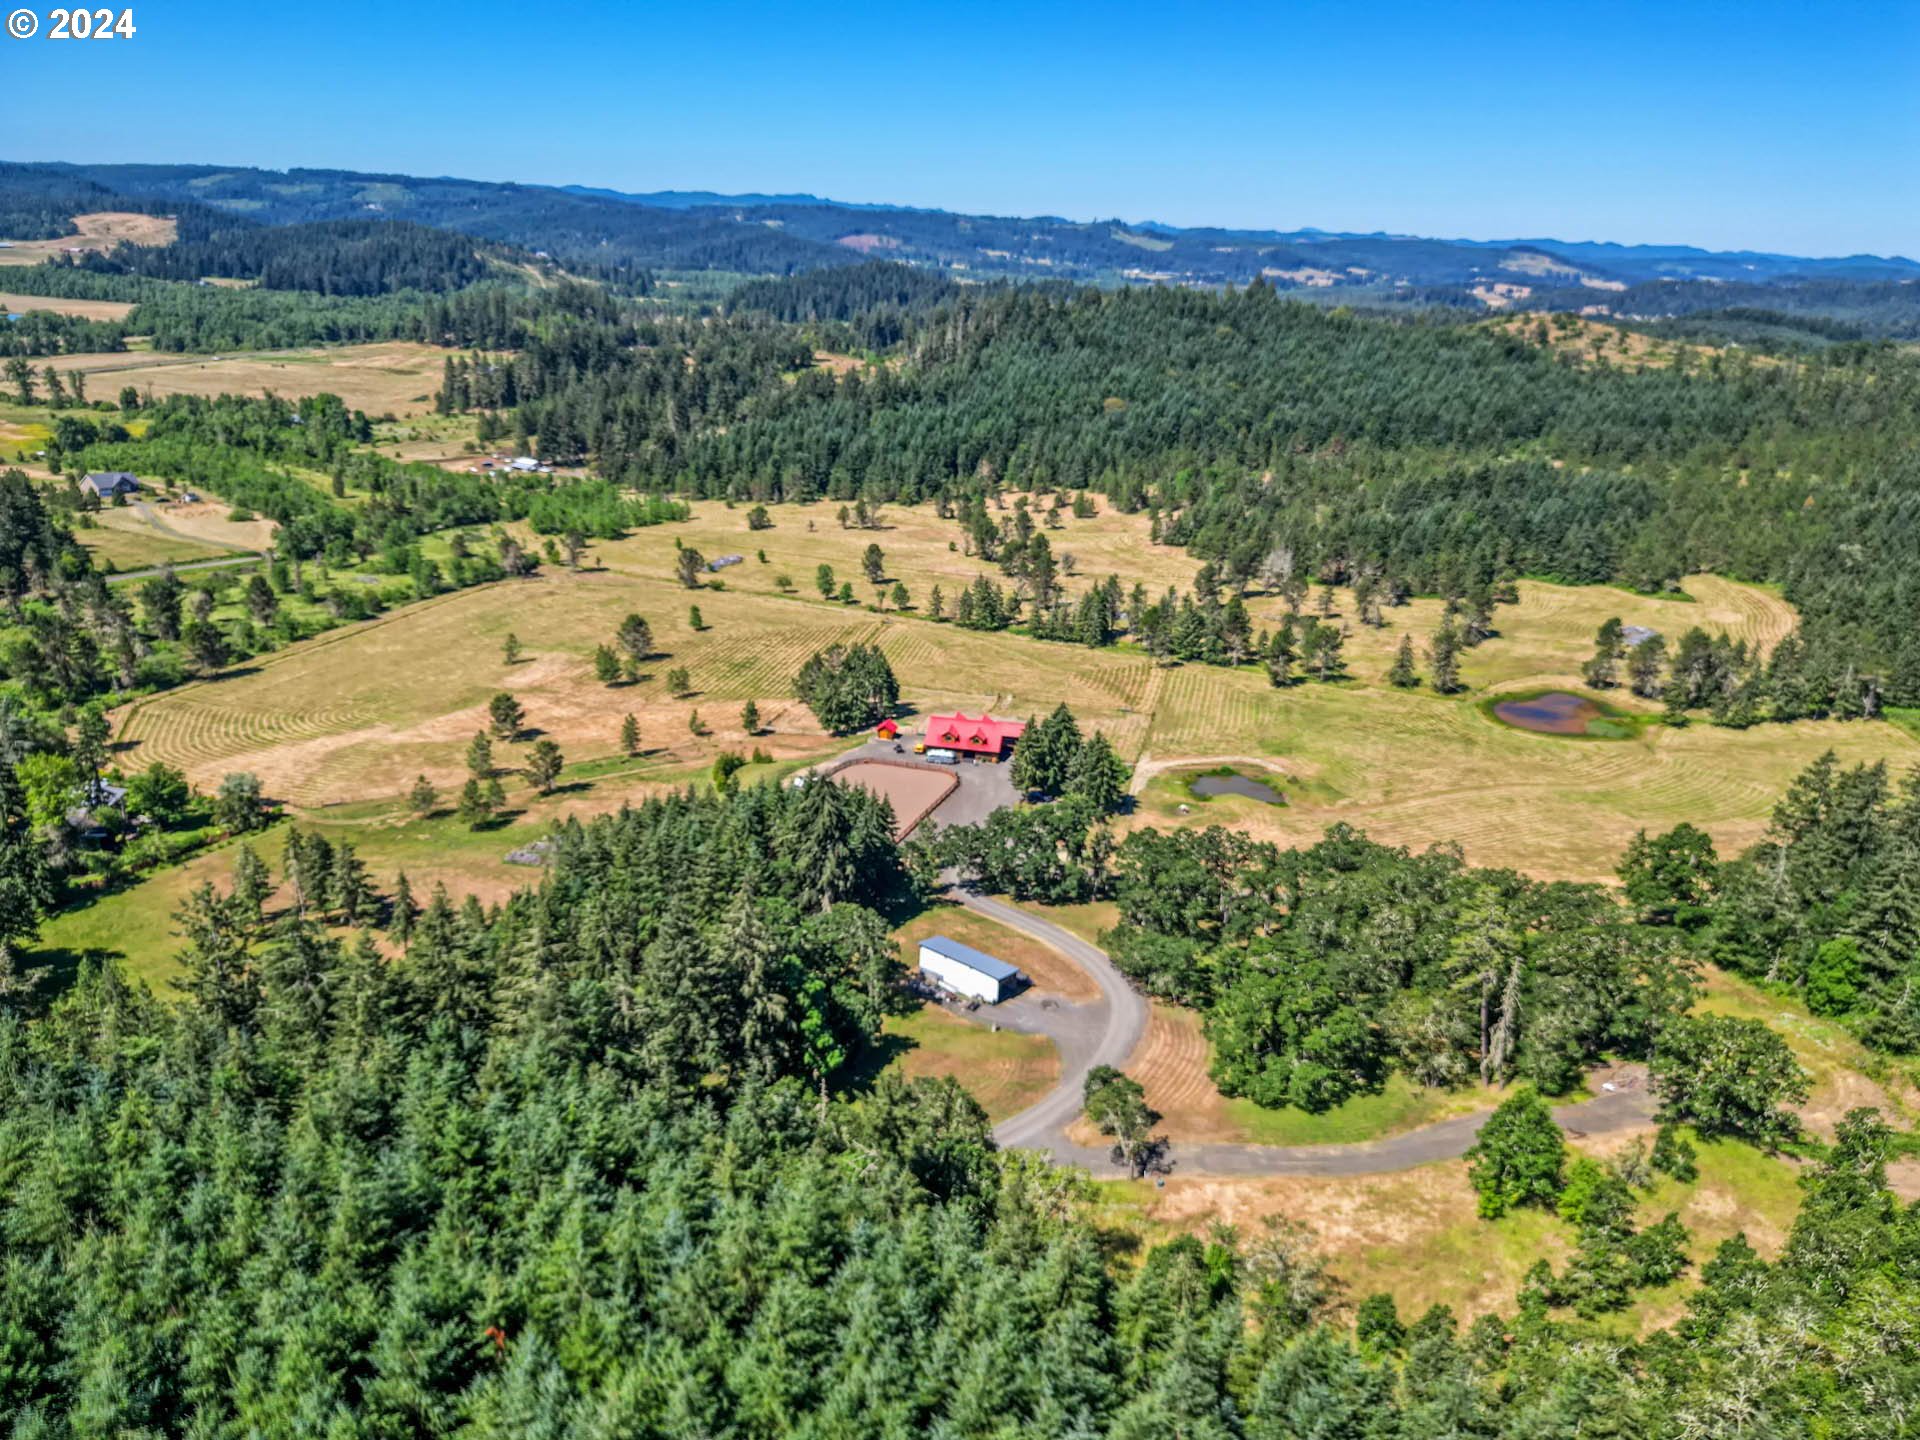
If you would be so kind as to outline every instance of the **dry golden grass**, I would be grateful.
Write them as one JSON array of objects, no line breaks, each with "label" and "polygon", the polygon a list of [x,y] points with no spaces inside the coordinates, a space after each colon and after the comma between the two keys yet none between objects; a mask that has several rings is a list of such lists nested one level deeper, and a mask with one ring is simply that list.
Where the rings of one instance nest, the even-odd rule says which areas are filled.
[{"label": "dry golden grass", "polygon": [[[1261,672],[1195,665],[1162,669],[1129,648],[1093,651],[821,602],[811,586],[819,562],[851,578],[870,539],[884,546],[888,570],[922,603],[935,582],[955,595],[979,567],[947,544],[958,528],[923,509],[889,511],[884,531],[841,530],[830,507],[778,507],[774,530],[748,533],[744,512],[704,503],[690,525],[655,527],[594,551],[605,571],[563,572],[443,598],[269,658],[255,674],[156,697],[141,706],[128,731],[151,755],[215,780],[225,769],[258,768],[304,804],[394,795],[420,770],[441,781],[460,778],[464,746],[494,689],[512,688],[572,755],[608,754],[621,714],[634,709],[650,744],[670,744],[691,764],[747,743],[736,726],[739,704],[752,697],[778,733],[766,743],[785,756],[832,748],[791,693],[792,678],[807,655],[829,643],[867,640],[883,646],[915,713],[958,707],[1024,717],[1064,702],[1152,773],[1205,756],[1249,756],[1278,773],[1288,808],[1229,798],[1198,805],[1166,774],[1151,781],[1126,825],[1226,823],[1287,844],[1309,841],[1340,820],[1393,844],[1461,843],[1470,861],[1553,878],[1606,879],[1632,832],[1691,820],[1729,851],[1752,841],[1792,776],[1830,746],[1848,761],[1886,758],[1901,770],[1920,761],[1920,744],[1892,725],[1807,723],[1734,732],[1701,724],[1609,742],[1530,735],[1490,720],[1475,703],[1484,691],[1575,683],[1595,628],[1611,614],[1673,633],[1694,623],[1768,646],[1793,623],[1791,609],[1769,592],[1701,576],[1687,582],[1693,602],[1523,582],[1520,603],[1498,612],[1502,634],[1469,654],[1465,698],[1392,690],[1382,679],[1402,632],[1423,644],[1439,616],[1434,600],[1390,611],[1387,630],[1356,629],[1349,642],[1354,680],[1273,690]],[[1055,547],[1088,556],[1082,576],[1140,575],[1155,587],[1191,576],[1186,555],[1147,544],[1139,518],[1104,515],[1061,530]],[[667,657],[650,664],[651,680],[612,691],[592,681],[589,656],[630,610],[647,616]],[[687,592],[671,579],[676,537],[710,555],[744,553],[745,561],[720,573],[726,588]],[[688,667],[698,694],[680,702],[665,694],[664,673],[675,665]],[[498,655],[506,631],[517,631],[533,659],[509,672]],[[717,733],[697,742],[686,731],[694,707]],[[1278,618],[1278,601],[1257,597],[1251,606],[1264,625]],[[694,634],[684,620],[695,600],[711,628]],[[799,587],[794,597],[777,592],[781,572]]]},{"label": "dry golden grass", "polygon": [[52,357],[48,362],[62,371],[86,370],[93,394],[108,395],[128,384],[159,399],[172,394],[211,396],[270,392],[291,399],[327,392],[339,395],[349,406],[373,414],[416,414],[431,408],[433,392],[439,387],[445,352],[413,342],[393,342],[255,353],[213,358],[160,356],[149,353],[106,353]]},{"label": "dry golden grass", "polygon": [[204,501],[105,507],[94,516],[96,528],[76,531],[77,538],[92,552],[122,569],[194,558],[209,558],[240,551],[259,551],[271,546],[276,526],[269,520],[231,521],[227,505]]},{"label": "dry golden grass", "polygon": [[[133,303],[102,300],[70,299],[0,293],[0,311],[22,313],[33,311],[46,311],[93,320],[123,320],[133,309]],[[0,252],[1,257],[8,252]]]},{"label": "dry golden grass", "polygon": [[[1227,1223],[1252,1236],[1273,1216],[1305,1222],[1340,1282],[1348,1306],[1377,1291],[1393,1294],[1405,1320],[1436,1304],[1450,1305],[1463,1323],[1489,1312],[1511,1313],[1525,1271],[1543,1257],[1559,1267],[1575,1247],[1571,1227],[1539,1210],[1518,1211],[1494,1223],[1478,1219],[1464,1161],[1449,1161],[1399,1173],[1365,1176],[1237,1179],[1169,1178],[1161,1188],[1141,1181],[1101,1184],[1098,1219],[1154,1241]],[[1641,1296],[1633,1308],[1608,1320],[1609,1328],[1621,1333],[1643,1332],[1676,1319],[1704,1261],[1732,1234],[1742,1231],[1761,1254],[1772,1257],[1784,1242],[1799,1200],[1793,1164],[1731,1141],[1700,1145],[1700,1180],[1687,1186],[1663,1179],[1639,1204],[1639,1221],[1646,1225],[1675,1210],[1687,1228],[1694,1269],[1679,1283]],[[1600,1157],[1646,1136],[1620,1135],[1573,1142],[1576,1149]]]},{"label": "dry golden grass", "polygon": [[[1611,366],[1624,369],[1660,368],[1672,364],[1674,356],[1683,351],[1693,360],[1703,360],[1719,352],[1713,346],[1661,340],[1588,315],[1542,315],[1536,312],[1508,314],[1486,322],[1489,327],[1521,335],[1531,343],[1541,325],[1546,327],[1549,347],[1589,364],[1603,359]],[[1514,297],[1488,294],[1479,297],[1493,309],[1504,309]],[[1495,285],[1492,291],[1517,290],[1524,298],[1528,287]]]},{"label": "dry golden grass", "polygon": [[126,212],[97,212],[73,217],[76,234],[49,240],[16,241],[9,249],[0,250],[0,266],[37,264],[57,255],[109,249],[124,241],[142,245],[163,245],[172,243],[177,236],[177,223],[173,218]]}]

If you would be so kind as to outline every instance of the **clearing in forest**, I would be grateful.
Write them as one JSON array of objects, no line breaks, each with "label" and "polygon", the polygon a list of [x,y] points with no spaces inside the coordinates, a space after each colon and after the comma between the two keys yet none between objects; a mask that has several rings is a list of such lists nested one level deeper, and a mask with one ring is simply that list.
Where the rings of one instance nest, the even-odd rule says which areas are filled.
[{"label": "clearing in forest", "polygon": [[14,241],[9,249],[0,249],[0,266],[36,265],[52,257],[72,253],[107,250],[122,242],[151,246],[171,244],[177,238],[177,223],[173,218],[132,212],[96,212],[72,217],[76,233],[51,239]]},{"label": "clearing in forest", "polygon": [[[0,312],[20,314],[36,311],[46,311],[91,320],[122,320],[134,309],[132,302],[48,297],[0,293]],[[0,251],[0,257],[8,252]]]},{"label": "clearing in forest", "polygon": [[63,371],[85,370],[92,398],[110,398],[131,385],[145,398],[184,394],[212,397],[227,394],[258,395],[266,391],[291,400],[325,392],[336,394],[350,407],[375,415],[408,415],[430,410],[442,377],[445,351],[413,342],[388,341],[371,344],[256,352],[232,356],[198,357],[162,355],[151,352],[100,353],[49,357],[44,363]]},{"label": "clearing in forest", "polygon": [[[1816,722],[1734,729],[1648,725],[1634,739],[1605,744],[1518,731],[1487,716],[1479,703],[1489,695],[1578,685],[1595,629],[1611,615],[1676,636],[1693,624],[1768,648],[1793,627],[1793,610],[1770,590],[1692,576],[1685,597],[1649,598],[1614,588],[1521,583],[1519,603],[1498,609],[1499,635],[1465,655],[1465,695],[1395,690],[1384,679],[1403,634],[1421,650],[1441,617],[1437,599],[1386,610],[1387,627],[1352,626],[1348,681],[1273,689],[1263,671],[1192,664],[1161,668],[1130,645],[1098,650],[930,622],[919,610],[937,582],[952,596],[986,566],[948,546],[959,530],[926,507],[889,507],[879,531],[840,528],[832,504],[772,507],[774,528],[749,532],[746,509],[701,503],[691,524],[657,526],[591,549],[585,571],[547,565],[538,577],[437,598],[253,662],[247,674],[149,698],[124,723],[132,763],[165,758],[207,786],[231,769],[255,769],[275,792],[304,805],[394,798],[418,772],[446,784],[464,778],[464,750],[493,692],[510,688],[573,760],[611,755],[621,715],[636,712],[649,745],[671,745],[680,763],[702,765],[721,749],[766,748],[779,759],[837,749],[792,695],[792,678],[808,655],[832,643],[878,643],[900,677],[909,736],[927,713],[955,707],[1025,718],[1064,702],[1142,766],[1137,811],[1119,826],[1224,823],[1288,844],[1311,840],[1339,821],[1393,844],[1460,843],[1473,864],[1512,867],[1543,878],[1606,879],[1634,830],[1695,822],[1729,852],[1754,841],[1791,777],[1830,747],[1846,762],[1886,759],[1899,771],[1920,762],[1920,743],[1892,724]],[[1159,587],[1191,578],[1189,557],[1148,543],[1142,518],[1105,513],[1057,531],[1055,549],[1093,556],[1071,588],[1112,571]],[[1251,761],[1276,777],[1286,808],[1225,795],[1201,806],[1166,769],[1212,757]],[[630,611],[650,620],[659,652],[637,684],[608,687],[593,679],[591,655]],[[907,585],[915,610],[823,602],[813,584],[821,562],[872,602],[860,561],[867,543],[882,545],[886,579]],[[692,592],[673,579],[676,538],[710,556],[744,556]],[[775,733],[755,741],[738,729],[739,707],[753,698]],[[1258,626],[1276,625],[1285,607],[1262,595],[1249,601]],[[499,649],[507,631],[517,632],[528,658],[506,667]],[[672,696],[666,676],[686,668],[692,693]],[[1642,714],[1653,709],[1614,690],[1609,701]],[[1337,591],[1332,624],[1343,621],[1352,597]],[[691,630],[687,607],[699,604],[706,628]],[[692,734],[693,711],[711,734]]]}]

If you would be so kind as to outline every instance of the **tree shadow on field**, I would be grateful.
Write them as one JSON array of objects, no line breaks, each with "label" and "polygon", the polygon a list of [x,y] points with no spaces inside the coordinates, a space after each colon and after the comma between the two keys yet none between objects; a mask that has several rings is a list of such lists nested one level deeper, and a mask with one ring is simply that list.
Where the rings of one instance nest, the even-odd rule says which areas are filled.
[{"label": "tree shadow on field", "polygon": [[21,974],[26,988],[20,998],[22,1013],[30,1019],[45,1016],[55,1002],[71,990],[87,965],[111,965],[126,958],[123,951],[100,947],[77,949],[55,947],[26,951]]},{"label": "tree shadow on field", "polygon": [[865,1094],[870,1092],[881,1074],[900,1056],[918,1047],[918,1043],[909,1037],[883,1033],[872,1038],[858,1050],[840,1072],[835,1087],[841,1094]]}]

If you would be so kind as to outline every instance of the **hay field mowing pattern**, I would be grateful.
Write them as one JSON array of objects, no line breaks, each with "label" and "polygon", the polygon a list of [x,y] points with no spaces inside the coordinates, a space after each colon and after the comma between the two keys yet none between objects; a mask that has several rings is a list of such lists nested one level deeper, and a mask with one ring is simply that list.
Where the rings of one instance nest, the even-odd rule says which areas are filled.
[{"label": "hay field mowing pattern", "polygon": [[[464,779],[463,751],[495,689],[512,689],[573,762],[611,754],[621,715],[636,713],[647,745],[700,765],[718,748],[751,748],[736,724],[740,702],[756,699],[786,754],[831,746],[792,695],[792,678],[809,653],[832,643],[875,642],[889,655],[913,714],[955,707],[1026,717],[1064,701],[1132,758],[1255,756],[1281,772],[1291,806],[1196,807],[1185,817],[1150,794],[1126,826],[1231,822],[1253,834],[1297,844],[1344,820],[1391,844],[1461,843],[1471,861],[1560,878],[1606,879],[1631,833],[1692,820],[1728,851],[1753,841],[1790,777],[1830,746],[1846,761],[1886,758],[1902,770],[1920,761],[1920,744],[1892,725],[1811,723],[1734,732],[1699,724],[1680,731],[1654,726],[1632,741],[1596,742],[1525,734],[1488,719],[1474,703],[1485,691],[1577,682],[1595,627],[1611,614],[1673,634],[1693,623],[1769,645],[1793,623],[1792,611],[1772,593],[1705,576],[1688,580],[1692,600],[1650,599],[1614,589],[1522,583],[1520,603],[1499,610],[1500,636],[1467,655],[1467,697],[1396,691],[1381,682],[1403,633],[1422,647],[1440,615],[1436,600],[1389,611],[1386,629],[1355,628],[1348,643],[1352,681],[1272,689],[1262,672],[1193,665],[1159,668],[1129,646],[1100,651],[987,633],[776,592],[779,572],[810,588],[813,555],[851,577],[869,540],[883,544],[888,570],[924,600],[934,576],[975,562],[945,548],[956,527],[921,511],[889,510],[890,531],[841,530],[827,507],[777,507],[775,530],[747,532],[744,512],[704,503],[693,526],[661,526],[594,549],[605,570],[561,571],[437,599],[259,661],[255,673],[152,698],[126,724],[134,764],[165,758],[208,786],[230,769],[255,769],[273,791],[307,805],[399,795],[417,772],[443,785]],[[591,653],[631,610],[650,619],[660,651],[640,683],[609,689],[592,680]],[[722,573],[726,588],[688,592],[671,579],[675,536],[712,554],[744,552],[747,561]],[[1068,523],[1058,546],[1133,545],[1158,566],[1173,554],[1147,546],[1136,516]],[[678,701],[666,692],[665,674],[686,667],[697,693]],[[498,650],[508,630],[518,633],[529,658],[508,668]],[[687,727],[693,709],[715,733],[697,741]],[[696,601],[710,627],[696,634],[685,623]],[[1277,618],[1278,602],[1256,598],[1255,611]]]}]

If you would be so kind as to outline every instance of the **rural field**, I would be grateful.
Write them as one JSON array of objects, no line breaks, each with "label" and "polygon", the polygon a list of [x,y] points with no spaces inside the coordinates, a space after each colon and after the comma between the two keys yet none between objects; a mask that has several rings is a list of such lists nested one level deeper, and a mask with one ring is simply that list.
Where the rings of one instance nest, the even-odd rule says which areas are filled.
[{"label": "rural field", "polygon": [[133,302],[46,297],[10,294],[0,290],[0,312],[23,313],[35,311],[45,311],[92,320],[123,320],[134,309]]},{"label": "rural field", "polygon": [[76,539],[99,560],[121,570],[204,559],[262,550],[273,544],[274,523],[257,517],[249,521],[230,521],[227,505],[204,500],[157,505],[149,501],[103,508],[93,516],[94,526],[75,530]]},{"label": "rural field", "polygon": [[0,266],[22,266],[42,263],[51,257],[72,253],[106,250],[124,241],[144,245],[163,245],[172,243],[177,235],[177,224],[172,218],[135,212],[102,211],[70,217],[77,233],[53,239],[13,241],[9,248],[0,249]]},{"label": "rural field", "polygon": [[[1402,632],[1423,643],[1439,617],[1435,600],[1389,611],[1386,629],[1354,628],[1349,682],[1274,690],[1260,671],[1191,665],[1163,669],[1129,646],[1098,651],[936,624],[918,616],[822,602],[812,587],[817,564],[856,578],[866,543],[882,544],[887,570],[921,605],[935,583],[952,595],[978,571],[973,559],[946,548],[957,528],[926,510],[891,509],[881,531],[841,530],[830,506],[778,507],[773,530],[748,532],[743,511],[699,504],[692,524],[655,527],[594,549],[581,572],[549,566],[538,577],[445,596],[262,659],[246,674],[165,693],[122,711],[119,735],[133,763],[165,759],[207,786],[237,768],[258,772],[272,792],[304,807],[393,798],[420,772],[442,784],[462,777],[464,749],[492,692],[510,688],[574,761],[611,756],[622,715],[635,712],[647,739],[692,766],[749,743],[737,724],[740,704],[753,698],[774,733],[758,742],[783,759],[837,748],[792,696],[792,677],[809,654],[829,644],[869,641],[887,652],[912,713],[957,707],[1026,717],[1065,702],[1137,763],[1138,810],[1121,825],[1222,823],[1293,844],[1346,821],[1391,844],[1459,843],[1474,864],[1508,866],[1545,878],[1605,879],[1633,832],[1692,820],[1730,851],[1753,841],[1791,777],[1828,748],[1847,761],[1883,759],[1902,771],[1920,762],[1920,743],[1895,725],[1813,722],[1748,729],[1648,726],[1630,740],[1601,741],[1529,734],[1492,720],[1478,704],[1488,693],[1576,683],[1595,628],[1610,615],[1672,632],[1693,624],[1768,646],[1792,625],[1792,610],[1771,592],[1702,576],[1688,581],[1689,599],[1649,599],[1616,589],[1521,583],[1519,604],[1499,609],[1500,635],[1467,654],[1465,696],[1393,690],[1382,679]],[[1184,582],[1193,566],[1184,554],[1147,545],[1141,518],[1105,514],[1060,531],[1054,548],[1082,555],[1081,576],[1146,574],[1151,585]],[[661,654],[638,683],[608,688],[592,678],[591,653],[630,611],[649,619]],[[1200,802],[1183,783],[1194,770],[1227,760],[1269,777],[1290,803],[1282,807],[1230,796]],[[745,555],[697,594],[671,579],[676,538],[708,555]],[[664,677],[675,666],[688,669],[694,693],[675,699]],[[499,650],[511,630],[527,654],[510,668]],[[1253,610],[1270,623],[1278,602],[1256,598]],[[698,603],[707,628],[688,625],[689,604]],[[712,734],[690,734],[694,711]]]},{"label": "rural field", "polygon": [[292,399],[326,392],[336,394],[350,407],[374,414],[410,415],[430,409],[434,392],[439,388],[445,352],[408,341],[385,342],[207,357],[162,355],[143,351],[56,356],[44,362],[62,371],[86,371],[91,395],[110,398],[126,385],[157,398],[178,394],[212,397],[224,394],[258,395],[264,391]]}]

